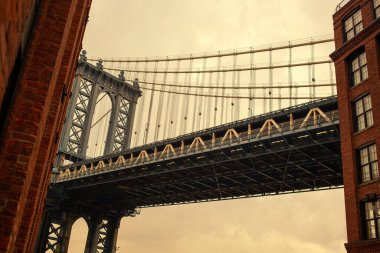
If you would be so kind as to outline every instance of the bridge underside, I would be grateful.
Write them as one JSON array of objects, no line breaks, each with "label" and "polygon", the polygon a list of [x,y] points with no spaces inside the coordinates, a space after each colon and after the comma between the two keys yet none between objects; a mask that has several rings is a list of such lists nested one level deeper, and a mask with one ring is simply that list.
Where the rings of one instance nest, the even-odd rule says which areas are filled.
[{"label": "bridge underside", "polygon": [[109,211],[128,210],[141,207],[179,204],[270,195],[319,190],[342,187],[343,183],[340,150],[339,121],[329,124],[308,127],[304,129],[294,130],[254,139],[244,138],[239,141],[227,143],[224,145],[173,158],[135,165],[127,169],[116,170],[51,185],[56,191],[49,191],[54,195],[64,188],[67,198],[57,198],[53,196],[49,199],[60,199],[60,208],[76,206],[93,210],[100,209]]}]

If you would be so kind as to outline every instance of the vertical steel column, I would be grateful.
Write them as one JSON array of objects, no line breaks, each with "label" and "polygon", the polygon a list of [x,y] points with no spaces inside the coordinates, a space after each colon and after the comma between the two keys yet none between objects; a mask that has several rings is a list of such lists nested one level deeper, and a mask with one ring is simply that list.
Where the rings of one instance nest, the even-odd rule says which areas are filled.
[{"label": "vertical steel column", "polygon": [[[90,98],[88,104],[88,108],[86,117],[83,125],[83,129],[84,129],[82,134],[81,141],[82,146],[78,149],[78,154],[83,157],[86,157],[86,154],[89,136],[91,130],[91,126],[97,98],[99,94],[99,84],[97,80],[98,75],[96,75],[92,81],[93,85]],[[99,71],[102,71],[102,65],[100,61],[97,65]]]},{"label": "vertical steel column", "polygon": [[[112,94],[112,99],[111,97],[112,105],[112,109],[110,118],[109,129],[108,129],[106,141],[104,154],[108,154],[114,151],[119,151],[120,149],[115,150],[114,146],[117,142],[119,136],[123,139],[123,136],[117,135],[117,132],[119,124],[119,119],[118,115],[119,115],[121,99],[122,99],[120,95],[118,95]],[[125,123],[127,122],[122,122]]]},{"label": "vertical steel column", "polygon": [[115,216],[110,218],[90,218],[89,223],[89,230],[86,243],[85,253],[112,253],[116,252],[117,246],[116,246],[118,231],[120,224],[121,216]]},{"label": "vertical steel column", "polygon": [[36,253],[50,252],[55,253],[67,253],[72,226],[75,220],[75,216],[69,212],[64,212],[57,214],[49,213],[49,210],[45,215],[43,223],[41,227],[40,234],[36,248]]},{"label": "vertical steel column", "polygon": [[[74,81],[73,88],[71,95],[70,105],[68,107],[66,115],[66,121],[62,131],[63,135],[61,139],[60,147],[66,151],[72,152],[71,151],[68,147],[68,143],[70,138],[70,131],[73,123],[74,113],[77,114],[76,116],[79,122],[83,122],[80,120],[84,119],[86,111],[82,111],[78,112],[76,100],[77,102],[81,86],[82,79],[82,75],[78,73],[78,70],[75,75]],[[87,109],[85,108],[80,108],[83,109]],[[75,149],[75,147],[72,148]]]},{"label": "vertical steel column", "polygon": [[[129,103],[129,109],[127,109],[127,105],[125,104],[121,107],[125,108],[125,109],[128,115],[128,120],[126,126],[126,130],[124,138],[124,145],[123,149],[125,150],[129,148],[130,148],[131,144],[132,133],[135,116],[136,112],[136,108],[138,99],[141,94],[134,94],[132,99]],[[134,83],[133,81],[133,87],[137,88],[135,89],[140,89],[138,82],[138,79],[135,79]]]}]

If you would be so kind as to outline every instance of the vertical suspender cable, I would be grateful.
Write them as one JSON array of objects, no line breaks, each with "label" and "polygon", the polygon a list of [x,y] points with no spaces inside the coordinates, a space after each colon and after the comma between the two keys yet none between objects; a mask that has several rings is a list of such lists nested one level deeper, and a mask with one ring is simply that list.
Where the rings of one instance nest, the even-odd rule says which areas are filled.
[{"label": "vertical suspender cable", "polygon": [[[187,133],[188,122],[190,122],[189,119],[189,105],[191,97],[188,94],[186,97],[185,115],[185,120],[184,129],[183,133]],[[188,77],[188,89],[187,93],[190,93],[193,73],[190,73]],[[193,68],[193,59],[191,59],[190,62],[190,69],[192,72]]]},{"label": "vertical suspender cable", "polygon": [[[159,136],[160,130],[162,123],[161,125],[162,118],[161,120],[163,108],[163,98],[165,94],[166,86],[164,85],[161,88],[159,95],[159,98],[157,110],[157,121],[156,119],[157,125],[155,126],[155,130],[154,141],[157,141]],[[165,62],[165,71],[164,71],[162,83],[165,84],[166,83],[167,73],[169,62],[167,59]]]},{"label": "vertical suspender cable", "polygon": [[[219,93],[219,87],[220,77],[221,59],[223,57],[219,56],[218,55],[217,69],[216,84],[216,91],[218,95]],[[218,98],[216,95],[215,99],[214,104],[215,105],[213,109],[214,113],[214,119],[213,126],[215,126],[217,125],[216,118],[217,120],[218,103]],[[220,54],[220,50],[219,53],[217,54]]]},{"label": "vertical suspender cable", "polygon": [[[176,127],[178,122],[178,116],[179,103],[178,99],[179,95],[174,93],[178,92],[177,91],[178,87],[176,86],[174,86],[173,89],[174,94],[173,95],[172,104],[170,108],[170,115],[171,119],[170,124],[171,125],[170,136],[168,137],[172,137],[176,136],[176,131],[177,131]],[[173,80],[174,85],[178,85],[179,74],[178,72],[180,68],[181,61],[179,58],[177,61],[176,72],[174,76],[174,82]]]},{"label": "vertical suspender cable", "polygon": [[[204,98],[205,97],[201,96],[199,98],[200,101],[198,107],[198,115],[197,130],[200,130],[201,124],[201,120],[204,116],[206,114],[203,112],[202,111],[203,102]],[[206,72],[205,72],[207,64],[207,58],[205,54],[203,58],[202,77],[201,82],[201,86],[204,86],[205,82],[205,78]],[[203,89],[201,89],[201,94],[204,94]]]},{"label": "vertical suspender cable", "polygon": [[[165,115],[165,120],[163,122],[164,126],[163,135],[163,139],[165,139],[169,138],[168,135],[168,129],[170,126],[170,116],[169,112],[172,98],[173,94],[174,93],[166,93],[167,99],[165,99],[165,103],[166,102],[164,111]],[[171,91],[171,87],[169,87],[169,91]]]},{"label": "vertical suspender cable", "polygon": [[149,131],[150,127],[151,117],[152,110],[154,97],[155,93],[155,85],[157,74],[158,61],[156,61],[155,64],[153,76],[152,81],[152,88],[150,100],[149,105],[148,114],[146,123],[145,127],[145,131],[143,139],[143,144],[147,144]]},{"label": "vertical suspender cable", "polygon": [[[198,102],[198,97],[197,95],[199,91],[199,89],[195,89],[195,95],[196,93],[194,100],[194,105],[192,106],[193,110],[193,116],[192,123],[193,121],[192,128],[192,132],[196,131],[196,121],[198,117],[198,108],[197,110]],[[199,84],[200,76],[199,68],[196,77],[196,86],[200,85]]]},{"label": "vertical suspender cable", "polygon": [[292,45],[290,41],[289,42],[289,59],[288,76],[288,83],[290,88],[289,89],[289,106],[292,106],[293,104],[293,98],[292,100],[293,94],[293,83],[292,66],[291,68],[292,60]]},{"label": "vertical suspender cable", "polygon": [[131,80],[131,73],[129,69],[130,61],[129,62],[129,58],[128,56],[125,69],[127,70],[126,78],[127,80]]},{"label": "vertical suspender cable", "polygon": [[202,112],[203,98],[202,93],[203,95],[203,91],[201,88],[200,93],[201,96],[199,98],[200,102],[198,103],[198,107],[197,124],[196,129],[197,131],[200,130],[201,124]]},{"label": "vertical suspender cable", "polygon": [[[183,108],[182,113],[182,117],[180,118],[181,122],[181,125],[180,134],[185,134],[188,120],[188,109],[190,97],[189,95],[185,95],[184,98]],[[185,81],[184,83],[186,87],[185,92],[186,94],[190,93],[191,79],[192,74],[191,71],[192,71],[193,59],[190,59],[189,64],[189,73],[186,73],[185,77]]]},{"label": "vertical suspender cable", "polygon": [[[136,131],[135,129],[136,135],[136,146],[141,143],[139,141],[140,137],[140,133],[144,131],[142,129],[142,125],[144,114],[145,105],[147,98],[148,100],[147,95],[146,93],[145,96],[142,96],[140,109],[141,108],[137,118],[140,118],[140,120],[137,120]],[[142,80],[144,82],[146,82],[146,78],[148,66],[148,61],[145,61],[144,72]],[[137,71],[138,62],[136,64],[136,69]]]},{"label": "vertical suspender cable", "polygon": [[221,117],[220,124],[226,123],[224,121],[224,112],[225,112],[224,108],[225,106],[228,102],[228,101],[225,97],[225,85],[226,75],[226,71],[223,71],[222,76],[222,91],[221,108]]},{"label": "vertical suspender cable", "polygon": [[251,70],[250,71],[249,86],[251,87],[249,90],[249,102],[248,107],[249,113],[249,117],[252,117],[255,113],[255,107],[254,103],[255,103],[253,96],[254,98],[254,91],[253,87],[255,87],[255,70],[253,70],[254,64],[254,51],[252,47],[251,46],[250,55],[250,66]]},{"label": "vertical suspender cable", "polygon": [[[210,127],[210,119],[212,116],[212,112],[214,112],[214,108],[212,108],[212,97],[205,97],[205,98],[207,101],[207,106],[205,110],[204,111],[204,117],[206,117],[205,120],[205,124],[204,128],[206,128]],[[212,72],[209,73],[209,77],[208,86],[211,86],[212,82]],[[211,93],[212,89],[208,89],[208,92]],[[206,103],[205,104],[206,106]]]},{"label": "vertical suspender cable", "polygon": [[[232,95],[236,97],[236,91],[237,93],[236,84],[236,77],[237,59],[237,54],[235,49],[233,56],[233,66],[232,81],[232,85],[234,88],[232,92]],[[234,106],[236,101],[233,100],[235,99],[231,99],[231,121],[234,121],[235,119],[234,110]]]},{"label": "vertical suspender cable", "polygon": [[310,43],[310,57],[309,72],[309,78],[308,82],[310,86],[310,89],[309,93],[310,99],[314,99],[316,95],[315,93],[316,91],[314,84],[315,86],[315,73],[314,56],[314,47],[313,38],[311,38]]},{"label": "vertical suspender cable", "polygon": [[[239,120],[240,118],[239,112],[240,108],[240,100],[239,97],[236,101],[235,110],[235,120]],[[240,85],[240,77],[241,71],[238,70],[237,73],[237,87],[241,86]],[[237,90],[236,92],[238,93],[240,89],[235,89]],[[240,95],[239,93],[238,95]]]},{"label": "vertical suspender cable", "polygon": [[180,102],[182,102],[181,105],[181,114],[178,116],[180,116],[178,120],[179,120],[179,133],[180,135],[184,133],[185,123],[186,125],[187,119],[185,109],[187,102],[188,96],[186,95],[184,95],[189,92],[189,87],[185,87],[185,86],[189,85],[187,83],[188,77],[192,74],[190,73],[185,73],[184,76],[184,87],[182,87],[181,88],[180,92],[184,94],[181,94]]},{"label": "vertical suspender cable", "polygon": [[[269,89],[268,93],[269,97],[269,111],[272,111],[273,109],[273,101],[272,97],[273,93],[273,79],[272,56],[272,45],[270,45],[269,48]],[[267,112],[266,110],[265,112]]]}]

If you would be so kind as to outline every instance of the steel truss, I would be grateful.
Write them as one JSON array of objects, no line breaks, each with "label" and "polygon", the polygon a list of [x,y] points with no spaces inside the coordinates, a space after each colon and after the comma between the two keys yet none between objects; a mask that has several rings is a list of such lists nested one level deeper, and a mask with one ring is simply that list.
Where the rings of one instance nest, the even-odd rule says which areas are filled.
[{"label": "steel truss", "polygon": [[73,87],[72,95],[66,116],[66,120],[61,140],[57,165],[62,164],[62,160],[69,160],[73,162],[80,161],[86,158],[86,153],[93,116],[99,94],[105,93],[110,96],[112,104],[111,115],[111,119],[118,119],[109,122],[107,140],[105,146],[104,155],[116,151],[126,150],[130,146],[132,124],[135,112],[136,104],[138,99],[141,94],[141,90],[136,82],[132,85],[126,82],[123,73],[116,77],[103,71],[101,62],[94,66],[86,61],[85,53],[82,53],[77,69]]},{"label": "steel truss", "polygon": [[[274,112],[184,136],[140,147],[120,153],[90,160],[61,168],[61,174],[56,176],[53,186],[63,186],[70,197],[64,201],[68,206],[72,202],[90,206],[100,205],[126,207],[134,206],[142,207],[179,204],[226,199],[251,197],[328,189],[342,187],[342,172],[340,154],[339,122],[336,97],[319,101]],[[323,113],[317,116],[318,112]]]},{"label": "steel truss", "polygon": [[35,251],[37,253],[49,252],[50,253],[66,253],[68,250],[72,227],[75,221],[80,218],[84,218],[88,226],[88,231],[84,253],[107,253],[116,252],[117,247],[116,242],[118,230],[121,218],[125,216],[133,216],[137,214],[136,210],[132,208],[127,211],[117,212],[119,211],[113,209],[107,210],[102,210],[83,208],[78,209],[76,206],[72,205],[64,211],[54,206],[48,205],[45,212],[44,222],[41,227],[39,236]]}]

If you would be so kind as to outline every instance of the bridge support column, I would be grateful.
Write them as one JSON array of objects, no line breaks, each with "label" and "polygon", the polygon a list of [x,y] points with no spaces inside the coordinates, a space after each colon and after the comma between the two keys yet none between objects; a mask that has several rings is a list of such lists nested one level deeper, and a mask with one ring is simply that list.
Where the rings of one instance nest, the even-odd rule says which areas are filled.
[{"label": "bridge support column", "polygon": [[40,232],[35,252],[38,253],[46,252],[59,253],[67,253],[72,226],[76,218],[70,213],[64,212],[59,215],[54,215],[50,212],[46,212],[44,217],[43,224],[41,224]]},{"label": "bridge support column", "polygon": [[110,218],[105,218],[91,219],[90,217],[89,223],[89,227],[87,239],[86,244],[85,253],[112,253],[116,252],[116,243],[117,239],[118,231],[120,224],[121,216],[117,216]]}]

